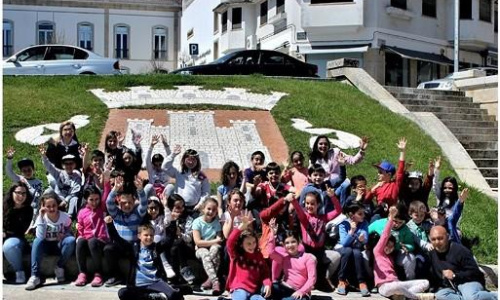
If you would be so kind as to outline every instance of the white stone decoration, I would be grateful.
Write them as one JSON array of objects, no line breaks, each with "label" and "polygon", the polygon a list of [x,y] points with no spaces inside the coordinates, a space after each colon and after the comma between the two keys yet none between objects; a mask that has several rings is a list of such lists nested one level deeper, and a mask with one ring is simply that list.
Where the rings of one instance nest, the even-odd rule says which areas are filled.
[{"label": "white stone decoration", "polygon": [[[39,145],[47,142],[51,138],[57,138],[59,135],[59,128],[61,123],[52,123],[39,125],[26,128],[19,131],[15,134],[15,139],[20,142],[27,143],[33,145]],[[77,115],[72,117],[69,121],[73,122],[77,129],[85,126],[89,124],[89,116],[85,115]],[[48,134],[42,134],[47,130],[53,131]]]},{"label": "white stone decoration", "polygon": [[[215,127],[214,111],[168,111],[169,125],[165,126],[153,126],[154,119],[129,119],[124,142],[125,146],[133,148],[131,130],[142,135],[141,146],[143,150],[143,167],[145,167],[145,158],[150,146],[152,136],[156,134],[164,134],[171,148],[178,143],[182,146],[182,151],[174,162],[174,166],[179,167],[182,154],[187,149],[194,149],[198,151],[203,169],[221,169],[224,163],[229,160],[233,160],[242,168],[249,166],[251,153],[258,150],[262,151],[266,156],[266,161],[273,161],[268,149],[262,142],[254,120],[230,120],[231,127]],[[153,155],[159,153],[166,157],[165,151],[162,144],[158,142],[153,151]]]},{"label": "white stone decoration", "polygon": [[329,138],[330,142],[334,145],[341,149],[359,148],[359,143],[361,138],[353,134],[347,132],[329,128],[312,128],[313,125],[305,120],[296,118],[291,118],[292,126],[296,129],[313,135],[309,141],[311,150],[318,135],[327,135],[332,133],[336,133],[337,139]]},{"label": "white stone decoration", "polygon": [[135,86],[126,91],[110,92],[106,92],[102,89],[94,89],[90,91],[110,108],[117,108],[129,106],[154,105],[161,104],[209,104],[237,106],[271,110],[286,93],[276,92],[272,92],[270,95],[246,92],[248,90],[241,88],[225,88],[222,90],[205,90],[200,86],[175,86],[177,89],[171,89],[153,90],[148,86]]}]

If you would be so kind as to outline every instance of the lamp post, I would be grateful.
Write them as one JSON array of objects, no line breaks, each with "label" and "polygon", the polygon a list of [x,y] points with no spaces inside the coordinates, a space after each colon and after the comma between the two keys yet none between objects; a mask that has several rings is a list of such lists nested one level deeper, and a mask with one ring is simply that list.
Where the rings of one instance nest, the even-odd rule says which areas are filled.
[{"label": "lamp post", "polygon": [[460,0],[454,0],[454,73],[459,71],[459,50],[460,30]]}]

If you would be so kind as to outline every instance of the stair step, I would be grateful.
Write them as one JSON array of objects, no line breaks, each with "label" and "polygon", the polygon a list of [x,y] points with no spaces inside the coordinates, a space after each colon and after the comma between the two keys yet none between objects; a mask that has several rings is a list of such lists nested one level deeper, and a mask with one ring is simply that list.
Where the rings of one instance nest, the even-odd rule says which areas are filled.
[{"label": "stair step", "polygon": [[479,121],[461,120],[441,119],[441,120],[446,126],[451,127],[473,127],[490,128],[494,128],[498,131],[498,123],[493,121]]},{"label": "stair step", "polygon": [[404,105],[425,105],[432,106],[453,107],[474,108],[480,108],[480,105],[476,103],[469,102],[447,101],[432,100],[412,99],[406,99],[398,98],[399,101]]},{"label": "stair step", "polygon": [[496,135],[498,133],[498,129],[494,127],[460,127],[448,126],[451,132],[452,132],[456,135],[462,134],[463,135],[467,134],[471,135],[480,134],[492,134]]},{"label": "stair step", "polygon": [[461,143],[466,142],[493,142],[498,141],[498,135],[496,134],[455,134],[456,137]]},{"label": "stair step", "polygon": [[494,177],[498,178],[498,168],[489,168],[483,167],[485,168],[478,168],[478,169],[482,174],[485,177],[493,178]]},{"label": "stair step", "polygon": [[483,149],[494,150],[498,150],[498,142],[496,141],[479,142],[477,141],[464,141],[466,142],[461,142],[465,149]]},{"label": "stair step", "polygon": [[422,112],[445,113],[453,113],[468,114],[472,114],[487,115],[487,111],[485,109],[475,108],[477,107],[472,108],[462,107],[456,107],[434,106],[430,106],[410,105],[404,105],[407,109],[413,112]]},{"label": "stair step", "polygon": [[393,93],[392,95],[399,100],[423,100],[436,101],[454,103],[474,103],[472,97],[458,96],[445,96],[439,95],[419,94],[415,94],[397,93]]},{"label": "stair step", "polygon": [[436,90],[420,89],[404,87],[384,86],[385,89],[390,92],[400,93],[421,94],[443,95],[460,96],[465,96],[465,92],[457,91],[444,91]]},{"label": "stair step", "polygon": [[490,187],[493,189],[491,190],[498,191],[498,178],[494,177],[485,177],[485,179]]},{"label": "stair step", "polygon": [[434,114],[440,119],[452,120],[456,120],[477,121],[495,121],[495,116],[492,116],[484,114],[467,114],[459,113],[439,112],[435,112]]},{"label": "stair step", "polygon": [[487,168],[498,168],[498,159],[473,159],[473,160],[478,168],[486,167]]},{"label": "stair step", "polygon": [[471,158],[476,159],[498,159],[498,150],[494,150],[486,149],[488,150],[482,149],[466,149]]}]

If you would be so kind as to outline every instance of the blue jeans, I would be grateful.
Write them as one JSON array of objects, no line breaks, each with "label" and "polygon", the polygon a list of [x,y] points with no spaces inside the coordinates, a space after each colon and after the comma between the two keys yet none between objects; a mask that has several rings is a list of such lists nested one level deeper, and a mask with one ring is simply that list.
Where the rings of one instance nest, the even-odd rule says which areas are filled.
[{"label": "blue jeans", "polygon": [[242,289],[237,289],[232,292],[231,297],[232,300],[265,300],[265,298],[259,294],[252,294]]},{"label": "blue jeans", "polygon": [[57,262],[57,267],[64,268],[65,263],[67,262],[75,250],[75,236],[67,236],[61,241],[48,241],[41,239],[37,237],[33,242],[31,256],[31,272],[33,276],[40,276],[40,268],[42,259],[45,253],[55,253],[61,256]]},{"label": "blue jeans", "polygon": [[4,240],[3,248],[3,252],[6,259],[16,272],[23,270],[23,248],[27,245],[26,240],[15,237],[11,237]]},{"label": "blue jeans", "polygon": [[460,291],[461,295],[450,288],[441,289],[435,294],[436,300],[494,300],[499,298],[497,293],[485,291],[483,286],[478,282],[469,282],[458,285],[457,288]]},{"label": "blue jeans", "polygon": [[333,186],[335,190],[335,194],[339,200],[339,201],[343,207],[345,203],[350,194],[351,190],[350,188],[351,186],[350,180],[348,179],[341,181],[340,182],[341,178],[338,178],[330,180],[331,185]]},{"label": "blue jeans", "polygon": [[345,280],[349,279],[349,275],[353,275],[353,269],[355,270],[355,274],[358,281],[358,283],[366,283],[366,278],[364,266],[364,260],[361,249],[348,247],[343,247],[336,250],[341,254],[340,268],[338,276],[339,280]]}]

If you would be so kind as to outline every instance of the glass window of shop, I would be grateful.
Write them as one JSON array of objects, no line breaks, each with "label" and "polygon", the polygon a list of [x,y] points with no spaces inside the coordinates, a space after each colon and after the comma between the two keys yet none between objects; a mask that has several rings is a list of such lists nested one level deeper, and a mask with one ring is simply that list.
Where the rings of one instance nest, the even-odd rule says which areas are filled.
[{"label": "glass window of shop", "polygon": [[392,86],[402,86],[406,87],[409,86],[410,76],[410,67],[409,60],[398,55],[390,52],[385,52],[385,85]]}]

